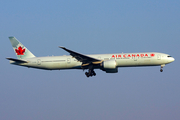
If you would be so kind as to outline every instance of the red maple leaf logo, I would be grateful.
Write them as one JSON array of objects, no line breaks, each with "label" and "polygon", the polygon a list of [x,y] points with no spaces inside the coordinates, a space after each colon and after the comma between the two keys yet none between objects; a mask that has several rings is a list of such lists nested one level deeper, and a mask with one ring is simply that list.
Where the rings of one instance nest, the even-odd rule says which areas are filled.
[{"label": "red maple leaf logo", "polygon": [[154,54],[150,54],[151,57],[154,57],[156,55]]},{"label": "red maple leaf logo", "polygon": [[22,49],[22,47],[20,45],[17,50],[16,48],[15,50],[18,56],[19,55],[24,55],[25,49]]}]

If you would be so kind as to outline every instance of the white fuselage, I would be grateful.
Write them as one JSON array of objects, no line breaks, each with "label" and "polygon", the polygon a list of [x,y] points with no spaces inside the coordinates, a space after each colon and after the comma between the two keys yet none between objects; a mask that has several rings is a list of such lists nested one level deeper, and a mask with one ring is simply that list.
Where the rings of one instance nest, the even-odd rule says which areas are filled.
[{"label": "white fuselage", "polygon": [[[153,66],[164,65],[170,63],[174,61],[174,58],[168,55],[168,54],[153,52],[149,52],[145,53],[127,53],[109,54],[104,54],[86,55],[103,61],[114,60],[116,61],[116,66],[118,67],[122,67],[149,66]],[[12,64],[14,64],[29,67],[41,69],[50,70],[70,69],[81,69],[82,62],[77,61],[77,59],[72,57],[73,56],[50,56],[46,57],[37,57],[22,59],[28,61],[28,63],[19,63],[12,61],[9,62]]]}]

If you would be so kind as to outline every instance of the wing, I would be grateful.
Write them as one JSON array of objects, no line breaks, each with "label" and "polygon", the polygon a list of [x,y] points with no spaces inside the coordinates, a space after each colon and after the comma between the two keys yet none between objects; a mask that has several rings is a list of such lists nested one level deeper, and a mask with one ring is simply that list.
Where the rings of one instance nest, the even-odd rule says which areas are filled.
[{"label": "wing", "polygon": [[76,58],[76,59],[84,64],[91,64],[89,63],[98,64],[102,62],[102,61],[98,59],[85,55],[82,54],[68,49],[64,47],[59,47],[70,53],[70,55]]}]

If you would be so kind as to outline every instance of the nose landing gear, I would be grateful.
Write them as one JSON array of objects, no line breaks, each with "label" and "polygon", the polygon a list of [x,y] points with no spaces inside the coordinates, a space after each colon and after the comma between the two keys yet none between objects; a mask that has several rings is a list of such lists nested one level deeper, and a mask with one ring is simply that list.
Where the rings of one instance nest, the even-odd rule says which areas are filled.
[{"label": "nose landing gear", "polygon": [[161,72],[163,72],[163,67],[166,65],[165,64],[161,65],[160,73]]}]

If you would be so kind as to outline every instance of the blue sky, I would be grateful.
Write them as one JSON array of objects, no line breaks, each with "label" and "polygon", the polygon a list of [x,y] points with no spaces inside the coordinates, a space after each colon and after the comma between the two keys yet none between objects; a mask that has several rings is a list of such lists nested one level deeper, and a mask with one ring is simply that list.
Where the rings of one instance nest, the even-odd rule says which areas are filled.
[{"label": "blue sky", "polygon": [[[107,120],[112,119],[117,120],[121,119],[126,120],[157,120],[161,119],[166,120],[172,119],[175,120],[180,120],[180,86],[179,62],[180,28],[180,1],[176,0],[153,0],[149,1],[141,0],[132,1],[106,0],[92,1],[82,0],[70,1],[68,0],[40,1],[30,0],[32,1],[18,0],[14,1],[8,0],[0,0],[0,39],[2,44],[0,48],[1,54],[0,58],[1,62],[0,73],[0,119],[5,120],[33,120],[37,120],[42,119],[47,120],[51,119],[76,120],[89,120],[100,119]],[[69,55],[57,46],[64,46],[68,48],[84,54],[93,54],[131,52],[160,52],[169,54],[175,58],[174,62],[164,67],[164,73],[159,73],[160,67],[121,68],[119,68],[119,72],[115,74],[107,74],[101,70],[96,70],[97,76],[90,78],[86,78],[83,71],[79,70],[49,71],[33,69],[10,65],[5,58],[10,57],[16,58],[9,40],[8,36],[14,36],[21,42],[36,56]]]}]

